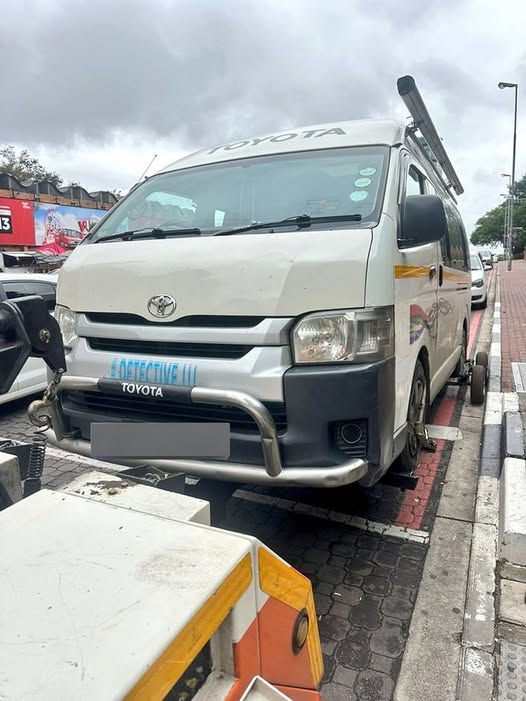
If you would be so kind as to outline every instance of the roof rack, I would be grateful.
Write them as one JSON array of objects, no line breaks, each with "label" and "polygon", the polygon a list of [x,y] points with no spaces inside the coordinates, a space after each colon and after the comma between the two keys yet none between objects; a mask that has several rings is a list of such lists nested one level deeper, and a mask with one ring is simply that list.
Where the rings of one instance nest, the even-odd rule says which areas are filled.
[{"label": "roof rack", "polygon": [[406,75],[398,79],[397,84],[399,94],[408,109],[413,120],[412,132],[418,130],[422,138],[417,138],[417,142],[440,176],[443,181],[445,179],[438,170],[437,165],[439,165],[446,179],[445,185],[448,190],[453,189],[457,195],[462,195],[464,189],[452,165],[417,87],[413,76]]}]

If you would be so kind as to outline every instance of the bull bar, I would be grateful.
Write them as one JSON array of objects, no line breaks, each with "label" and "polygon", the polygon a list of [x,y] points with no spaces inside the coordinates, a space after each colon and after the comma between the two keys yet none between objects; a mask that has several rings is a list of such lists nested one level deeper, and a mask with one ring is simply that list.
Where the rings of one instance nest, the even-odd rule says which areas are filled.
[{"label": "bull bar", "polygon": [[[174,459],[150,459],[147,464],[169,473],[183,473],[197,477],[236,482],[275,485],[306,486],[332,488],[352,483],[361,479],[367,471],[368,465],[365,460],[353,458],[335,466],[305,467],[284,467],[281,460],[279,441],[274,420],[267,408],[257,399],[244,392],[200,387],[183,387],[141,383],[141,387],[161,390],[160,399],[176,399],[194,404],[208,404],[235,407],[245,412],[255,421],[260,434],[264,466],[214,460]],[[91,458],[91,444],[66,432],[64,416],[58,397],[34,401],[27,410],[31,422],[41,428],[52,445],[77,454]],[[70,376],[64,376],[54,390],[55,396],[64,390],[91,391],[107,394],[118,394],[124,392],[124,385],[131,385],[135,383],[105,378],[100,379]],[[143,465],[145,460],[112,460],[115,464],[132,467]]]}]

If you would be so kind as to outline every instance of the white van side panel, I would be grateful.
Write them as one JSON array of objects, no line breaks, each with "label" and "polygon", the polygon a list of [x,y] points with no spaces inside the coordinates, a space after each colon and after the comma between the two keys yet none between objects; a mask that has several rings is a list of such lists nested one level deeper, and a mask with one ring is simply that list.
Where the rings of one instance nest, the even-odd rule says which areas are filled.
[{"label": "white van side panel", "polygon": [[396,357],[396,397],[395,430],[403,426],[406,420],[411,383],[418,355],[422,354],[425,369],[433,376],[436,371],[437,307],[437,282],[438,244],[433,243],[424,246],[398,251],[393,273],[395,281]]}]

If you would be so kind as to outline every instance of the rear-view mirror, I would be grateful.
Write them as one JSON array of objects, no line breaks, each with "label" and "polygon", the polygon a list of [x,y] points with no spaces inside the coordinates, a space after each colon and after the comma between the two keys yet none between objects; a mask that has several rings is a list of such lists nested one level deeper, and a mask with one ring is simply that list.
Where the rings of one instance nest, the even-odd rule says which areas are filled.
[{"label": "rear-view mirror", "polygon": [[405,198],[402,211],[401,236],[399,243],[401,247],[417,246],[440,241],[447,233],[447,221],[443,201],[436,195],[410,195]]}]

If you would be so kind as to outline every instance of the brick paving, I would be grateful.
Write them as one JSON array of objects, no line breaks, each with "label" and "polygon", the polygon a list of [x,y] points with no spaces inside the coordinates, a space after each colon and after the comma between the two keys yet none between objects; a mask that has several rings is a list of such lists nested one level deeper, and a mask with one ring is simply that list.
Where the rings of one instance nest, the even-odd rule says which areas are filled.
[{"label": "brick paving", "polygon": [[312,581],[324,656],[325,674],[322,692],[324,701],[389,701],[392,696],[408,634],[410,620],[421,577],[427,546],[406,542],[399,538],[368,533],[354,528],[264,505],[255,512],[253,504],[234,497],[230,501],[222,527],[255,535]]},{"label": "brick paving", "polygon": [[526,260],[513,260],[511,272],[507,270],[507,262],[499,262],[500,284],[501,319],[502,384],[502,391],[507,392],[514,391],[514,386],[511,366],[511,362],[526,362]]}]

